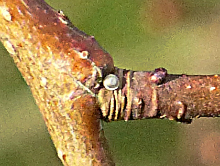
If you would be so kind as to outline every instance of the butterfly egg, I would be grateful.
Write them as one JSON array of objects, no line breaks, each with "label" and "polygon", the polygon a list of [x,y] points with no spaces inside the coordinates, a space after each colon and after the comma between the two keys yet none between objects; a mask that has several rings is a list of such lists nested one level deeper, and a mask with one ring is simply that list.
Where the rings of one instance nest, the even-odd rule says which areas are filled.
[{"label": "butterfly egg", "polygon": [[119,80],[117,76],[113,74],[110,74],[106,76],[103,82],[104,87],[108,90],[116,90],[119,86]]}]

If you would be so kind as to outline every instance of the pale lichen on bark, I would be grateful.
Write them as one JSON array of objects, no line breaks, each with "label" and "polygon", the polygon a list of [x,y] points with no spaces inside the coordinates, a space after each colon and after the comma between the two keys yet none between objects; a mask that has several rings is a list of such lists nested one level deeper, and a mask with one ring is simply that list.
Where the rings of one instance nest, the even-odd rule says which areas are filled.
[{"label": "pale lichen on bark", "polygon": [[[93,86],[99,68],[94,61],[82,56],[82,51],[87,51],[85,46],[85,50],[77,50],[73,49],[74,40],[71,28],[67,26],[67,22],[63,13],[59,13],[53,9],[41,0],[0,0],[0,37],[3,44],[10,54],[30,88],[38,106],[42,114],[60,158],[65,166],[75,165],[114,165],[108,152],[106,143],[103,137],[103,132],[100,127],[99,112],[93,92],[88,89]],[[104,52],[102,56],[107,56]],[[85,38],[82,34],[81,39]]]}]

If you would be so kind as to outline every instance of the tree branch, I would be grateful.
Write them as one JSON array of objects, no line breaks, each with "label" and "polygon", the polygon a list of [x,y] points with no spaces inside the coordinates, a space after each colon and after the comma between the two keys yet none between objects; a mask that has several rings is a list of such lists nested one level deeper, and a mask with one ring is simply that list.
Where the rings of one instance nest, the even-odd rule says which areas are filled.
[{"label": "tree branch", "polygon": [[[42,0],[0,0],[0,37],[3,44],[13,58],[16,64],[30,88],[38,106],[39,107],[57,151],[59,157],[64,165],[114,165],[111,157],[109,153],[107,144],[100,126],[100,114],[94,93],[90,90],[92,86],[95,86],[95,80],[99,73],[100,67],[103,72],[108,72],[113,70],[113,61],[109,54],[103,51],[93,38],[80,31],[76,28],[72,26],[68,19],[62,12],[58,12],[54,10]],[[87,58],[89,53],[90,59]]]},{"label": "tree branch", "polygon": [[167,74],[167,70],[163,68],[159,68],[154,71],[133,71],[115,68],[115,75],[120,79],[118,89],[111,91],[105,89],[105,86],[99,90],[98,96],[101,107],[103,118],[108,121],[123,119],[123,120],[153,118],[166,118],[180,122],[191,123],[193,118],[204,117],[215,117],[220,116],[220,106],[219,102],[220,90],[220,79],[219,75],[206,75],[196,76]]},{"label": "tree branch", "polygon": [[100,118],[110,121],[121,119],[127,120],[132,119],[155,118],[168,118],[173,120],[190,123],[193,117],[208,116],[219,116],[220,111],[219,98],[219,84],[220,80],[218,75],[208,76],[197,76],[177,75],[167,74],[166,70],[162,68],[147,72],[145,71],[132,71],[121,69],[114,67],[113,61],[110,55],[100,47],[93,36],[89,36],[72,25],[68,18],[60,11],[55,11],[42,0],[0,0],[0,38],[5,47],[11,55],[30,88],[47,126],[57,151],[59,157],[64,165],[114,165],[111,156],[109,152],[107,143],[100,125]]}]

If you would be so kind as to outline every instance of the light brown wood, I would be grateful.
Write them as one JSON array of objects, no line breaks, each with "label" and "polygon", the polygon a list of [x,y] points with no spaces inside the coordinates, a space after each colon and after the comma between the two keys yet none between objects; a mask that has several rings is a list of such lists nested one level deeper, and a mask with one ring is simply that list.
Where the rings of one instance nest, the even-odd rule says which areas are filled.
[{"label": "light brown wood", "polygon": [[[58,12],[53,9],[42,0],[0,0],[0,37],[1,41],[12,57],[17,66],[30,88],[47,126],[49,132],[56,148],[59,157],[65,166],[82,165],[114,165],[111,157],[109,153],[107,144],[100,125],[100,113],[94,93],[90,89],[95,83],[94,79],[98,74],[99,66],[106,65],[108,70],[113,69],[113,64],[109,55],[100,48],[98,54],[105,56],[104,61],[97,61],[93,53],[93,49],[79,42],[83,40],[90,40],[94,39],[73,27],[69,26],[70,22],[63,14],[62,12]],[[87,54],[91,54],[92,59],[87,58]],[[75,50],[77,44],[79,44],[79,49]]]}]

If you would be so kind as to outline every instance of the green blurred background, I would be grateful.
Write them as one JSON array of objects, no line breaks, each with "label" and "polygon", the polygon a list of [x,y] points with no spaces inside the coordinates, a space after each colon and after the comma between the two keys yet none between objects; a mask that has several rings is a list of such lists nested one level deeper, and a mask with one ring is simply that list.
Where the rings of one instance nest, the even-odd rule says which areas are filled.
[{"label": "green blurred background", "polygon": [[[97,40],[114,58],[115,66],[135,70],[152,70],[158,67],[165,67],[169,73],[206,74],[211,74],[220,73],[220,0],[214,0],[114,0],[58,0],[46,0],[50,5],[56,9],[63,10],[76,27],[90,35],[94,35]],[[104,128],[117,166],[183,166],[187,165],[192,166],[216,166],[220,165],[220,129],[219,125],[220,119],[207,118],[195,119],[192,124],[188,125],[182,124],[167,120],[145,120],[137,121],[104,123]],[[0,166],[60,166],[62,165],[56,156],[56,152],[51,141],[45,125],[32,96],[30,91],[6,50],[5,50],[1,44],[0,70]]]}]

